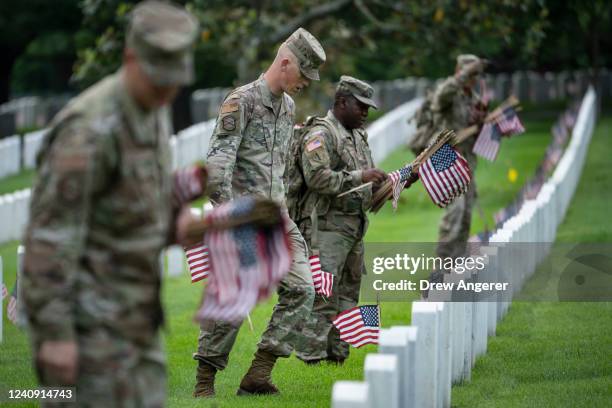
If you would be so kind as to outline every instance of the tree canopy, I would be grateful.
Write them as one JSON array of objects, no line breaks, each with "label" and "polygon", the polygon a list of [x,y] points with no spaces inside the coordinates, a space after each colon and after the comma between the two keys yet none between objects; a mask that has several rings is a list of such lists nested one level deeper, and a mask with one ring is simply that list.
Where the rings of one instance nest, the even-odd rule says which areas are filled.
[{"label": "tree canopy", "polygon": [[[605,0],[580,1],[526,0],[479,1],[473,0],[416,0],[412,1],[378,0],[248,0],[179,0],[198,17],[201,30],[196,49],[197,87],[229,86],[254,79],[273,58],[277,46],[298,27],[303,26],[320,39],[327,53],[328,61],[322,72],[324,79],[336,80],[344,72],[368,80],[381,80],[412,76],[437,77],[447,75],[452,69],[456,55],[467,52],[478,54],[492,61],[491,71],[511,71],[519,69],[555,70],[608,66],[612,65],[611,45],[612,3]],[[76,57],[72,81],[83,88],[116,69],[120,62],[124,31],[129,13],[136,2],[121,0],[80,0],[78,12],[80,20],[73,35],[66,35],[66,24],[61,22],[64,14],[74,20],[74,10],[69,7],[70,0],[57,0],[48,15],[24,6],[0,11],[0,16],[13,24],[0,30],[0,46],[12,48],[12,54],[23,55],[26,50],[31,54],[44,50],[50,57]],[[23,83],[42,88],[45,82],[28,82],[25,77],[35,74],[34,59],[27,59],[19,65],[12,64],[14,86],[23,87]],[[12,38],[11,34],[29,26],[38,28],[27,36]],[[60,36],[52,27],[65,27]],[[46,3],[42,0],[29,0],[24,3]],[[20,18],[6,18],[8,12]]]}]

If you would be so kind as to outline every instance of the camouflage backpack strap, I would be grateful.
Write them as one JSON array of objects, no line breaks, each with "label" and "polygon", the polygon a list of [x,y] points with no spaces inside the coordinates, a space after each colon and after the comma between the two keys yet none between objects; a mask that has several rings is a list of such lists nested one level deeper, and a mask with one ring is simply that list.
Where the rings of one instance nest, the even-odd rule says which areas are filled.
[{"label": "camouflage backpack strap", "polygon": [[[318,256],[320,252],[318,242],[318,209],[319,197],[318,195],[314,205],[309,215],[311,223],[311,232],[310,247],[312,254]],[[310,128],[319,125],[325,127],[338,141],[340,136],[337,128],[333,124],[327,117],[314,117],[309,124]],[[306,194],[302,199],[303,201],[306,197]]]}]

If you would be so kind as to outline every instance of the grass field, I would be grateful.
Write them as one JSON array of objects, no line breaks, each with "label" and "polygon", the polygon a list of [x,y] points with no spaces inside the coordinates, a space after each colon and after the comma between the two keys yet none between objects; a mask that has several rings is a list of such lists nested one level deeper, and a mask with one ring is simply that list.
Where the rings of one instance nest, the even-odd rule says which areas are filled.
[{"label": "grass field", "polygon": [[[196,363],[190,358],[197,344],[198,327],[191,320],[201,294],[201,285],[191,285],[186,277],[166,279],[163,294],[168,321],[165,333],[169,364],[169,407],[203,406],[230,407],[320,407],[329,405],[332,384],[339,379],[363,379],[363,361],[367,353],[376,351],[376,346],[368,346],[352,351],[352,357],[341,367],[324,365],[316,367],[306,366],[293,357],[280,360],[273,373],[274,380],[283,393],[279,397],[237,398],[234,394],[241,377],[248,368],[258,340],[269,318],[274,299],[256,308],[252,314],[255,332],[250,332],[247,324],[243,325],[230,359],[229,367],[217,377],[217,398],[210,401],[194,401],[191,396],[194,380]],[[512,200],[524,181],[532,174],[550,139],[549,129],[555,118],[555,111],[527,111],[522,114],[529,132],[504,142],[499,158],[494,164],[479,162],[477,180],[481,203],[490,227],[492,223],[491,214]],[[411,190],[403,194],[399,210],[394,214],[388,207],[372,218],[366,239],[370,242],[436,241],[437,225],[442,211],[433,205],[421,186],[416,184]],[[6,324],[5,341],[0,347],[0,387],[9,388],[34,386],[34,381],[26,337],[12,326]],[[517,385],[517,380],[507,383],[511,378],[488,372],[480,373],[481,366],[485,366],[488,355],[476,366],[473,383],[453,390],[453,406],[499,406],[496,401],[486,399],[490,389],[497,391],[501,399],[507,387]],[[543,359],[533,373],[527,370],[527,377],[538,377],[539,370],[545,373],[550,362],[552,370],[570,356],[580,356],[584,347],[605,346],[596,344],[598,327],[593,327],[585,320],[577,332],[589,331],[594,334],[577,342],[567,342],[567,353],[558,356],[547,349],[555,343],[542,343],[540,350],[534,349],[524,354],[527,361],[534,361],[534,354],[538,353],[559,359],[558,364]],[[490,352],[493,357],[499,351],[507,353],[490,363],[490,370],[507,371],[519,363],[506,347],[504,333],[510,332],[521,339],[521,331],[538,330],[528,319],[524,326],[516,325],[505,330],[503,325],[499,327],[499,333],[490,346]],[[383,326],[410,323],[410,302],[402,303],[382,303]],[[561,371],[547,380],[552,384],[572,382],[575,377],[571,367],[591,367],[603,364],[607,360],[592,353],[586,355],[590,361],[576,360],[565,372]],[[388,170],[396,169],[411,159],[412,155],[406,150],[400,150],[387,159],[382,167]],[[5,261],[5,271],[14,271],[16,242],[0,247],[0,253]],[[582,399],[587,400],[588,389],[600,387],[591,376],[586,376],[584,388],[575,387]],[[518,170],[518,178],[514,183],[508,182],[507,173],[510,168]],[[472,227],[475,232],[481,229],[484,222],[475,214]],[[575,223],[581,223],[581,214],[570,211],[568,222],[575,216]],[[574,314],[567,312],[552,316],[561,319],[570,319]],[[505,324],[511,324],[517,306],[513,306]],[[589,190],[585,201],[597,196],[597,190]],[[529,400],[529,386],[522,391],[524,402]],[[603,139],[601,125],[596,140]],[[11,272],[8,277],[9,284],[14,278]],[[527,404],[531,406],[549,406],[545,404]],[[537,333],[547,339],[547,333]],[[533,383],[532,389],[540,389]],[[506,406],[514,406],[510,400]],[[540,387],[544,393],[549,389]],[[526,305],[527,310],[534,305]],[[588,207],[597,210],[602,208]]]},{"label": "grass field", "polygon": [[0,195],[11,193],[18,190],[30,187],[32,185],[35,175],[35,170],[26,170],[17,174],[4,178],[0,182]]},{"label": "grass field", "polygon": [[[511,305],[509,313],[497,328],[496,336],[489,339],[487,354],[477,361],[471,383],[453,388],[452,401],[454,407],[612,407],[612,302],[589,303],[575,302],[516,302]],[[591,144],[580,183],[565,219],[558,231],[557,242],[572,243],[595,242],[612,243],[612,221],[609,210],[612,199],[612,164],[609,158],[612,145],[612,118],[607,116],[600,120]],[[527,282],[524,291],[533,291],[537,285],[530,285],[537,277],[537,271],[532,280]]]}]

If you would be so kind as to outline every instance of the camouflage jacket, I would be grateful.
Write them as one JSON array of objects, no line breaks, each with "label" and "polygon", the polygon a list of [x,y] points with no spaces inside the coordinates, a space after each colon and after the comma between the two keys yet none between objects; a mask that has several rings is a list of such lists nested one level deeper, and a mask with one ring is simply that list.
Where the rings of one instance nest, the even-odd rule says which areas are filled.
[{"label": "camouflage jacket", "polygon": [[[300,209],[301,219],[309,218],[315,206],[319,216],[324,215],[331,210],[347,215],[364,215],[371,202],[371,187],[365,188],[340,198],[335,197],[340,193],[362,184],[362,171],[374,167],[369,146],[367,140],[367,132],[363,129],[346,130],[330,110],[325,118],[317,118],[308,132],[304,135],[301,162],[304,179],[308,188],[307,194]],[[327,122],[328,126],[322,125],[323,121]]]},{"label": "camouflage jacket", "polygon": [[123,74],[119,71],[96,84],[74,99],[56,116],[44,141],[38,160],[38,178],[33,191],[30,212],[30,219],[25,238],[26,247],[23,290],[26,311],[35,341],[73,339],[78,332],[94,326],[104,326],[120,336],[136,343],[149,343],[162,321],[160,298],[160,252],[174,231],[174,209],[171,204],[171,185],[168,137],[169,121],[167,109],[146,113],[137,107],[126,91]]},{"label": "camouflage jacket", "polygon": [[[474,91],[466,91],[465,87],[469,79],[461,70],[457,75],[449,77],[438,86],[435,91],[432,102],[434,136],[439,131],[443,129],[451,129],[457,132],[473,124],[473,119],[474,111],[480,101],[480,96]],[[472,137],[467,140],[458,146],[459,151],[471,162],[474,161],[472,150],[476,138]]]},{"label": "camouflage jacket", "polygon": [[212,201],[216,203],[225,202],[242,195],[253,195],[262,196],[283,203],[285,193],[283,179],[287,147],[292,134],[295,111],[295,106],[291,97],[283,92],[278,116],[274,111],[271,92],[262,75],[258,80],[234,90],[228,95],[221,106],[207,156],[209,171],[209,192]]}]

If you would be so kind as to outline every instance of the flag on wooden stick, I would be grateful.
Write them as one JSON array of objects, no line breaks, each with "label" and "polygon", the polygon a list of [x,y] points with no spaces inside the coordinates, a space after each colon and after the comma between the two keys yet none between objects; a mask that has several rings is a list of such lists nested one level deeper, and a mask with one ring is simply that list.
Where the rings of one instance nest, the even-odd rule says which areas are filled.
[{"label": "flag on wooden stick", "polygon": [[446,143],[439,149],[424,163],[419,168],[419,176],[432,200],[438,206],[443,208],[447,206],[458,196],[464,193],[467,189],[471,180],[471,172],[467,162],[450,144]]},{"label": "flag on wooden stick", "polygon": [[357,306],[342,312],[333,320],[333,324],[338,330],[340,335],[340,339],[350,344],[354,347],[358,348],[366,344],[378,344],[380,328],[379,305],[365,305],[363,306]]},{"label": "flag on wooden stick", "polygon": [[330,297],[332,293],[333,285],[333,280],[334,276],[330,273],[322,270],[320,259],[318,255],[313,255],[309,257],[309,262],[314,284],[315,292],[316,293],[326,297]]},{"label": "flag on wooden stick", "polygon": [[525,129],[520,120],[514,108],[510,106],[502,110],[501,113],[492,120],[484,123],[480,133],[473,148],[473,152],[479,156],[491,161],[496,159],[500,146],[502,136],[507,137],[519,134],[524,133]]}]

